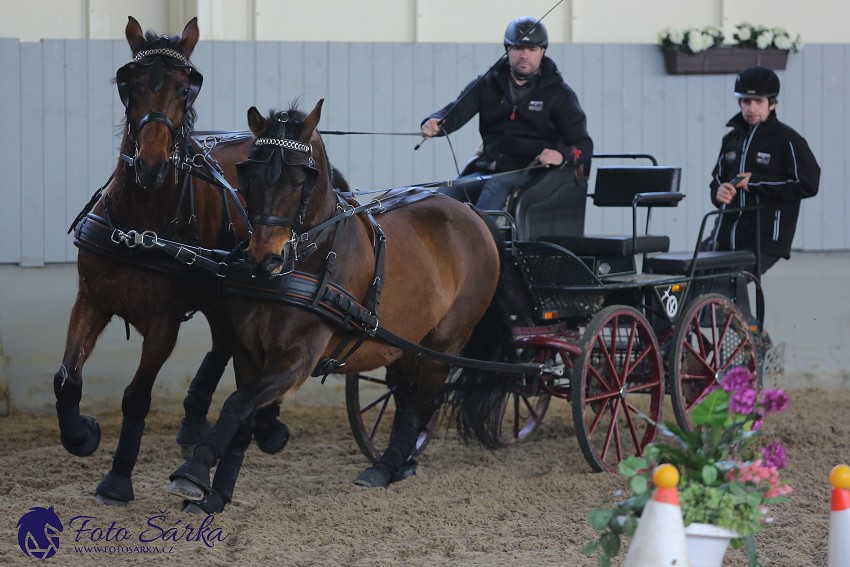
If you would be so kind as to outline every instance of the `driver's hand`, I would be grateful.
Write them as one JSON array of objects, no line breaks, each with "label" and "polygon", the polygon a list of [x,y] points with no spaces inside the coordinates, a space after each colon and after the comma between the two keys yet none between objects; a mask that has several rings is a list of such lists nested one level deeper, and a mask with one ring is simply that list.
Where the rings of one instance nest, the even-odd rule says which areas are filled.
[{"label": "driver's hand", "polygon": [[564,159],[563,155],[557,150],[546,148],[536,158],[541,164],[547,167],[554,166],[559,166],[563,163]]},{"label": "driver's hand", "polygon": [[439,134],[442,129],[440,125],[440,120],[436,118],[432,118],[423,123],[421,128],[421,132],[422,136],[426,138],[430,138]]},{"label": "driver's hand", "polygon": [[729,183],[722,183],[718,188],[716,195],[716,200],[723,204],[729,204],[733,199],[737,193],[737,189],[733,185]]}]

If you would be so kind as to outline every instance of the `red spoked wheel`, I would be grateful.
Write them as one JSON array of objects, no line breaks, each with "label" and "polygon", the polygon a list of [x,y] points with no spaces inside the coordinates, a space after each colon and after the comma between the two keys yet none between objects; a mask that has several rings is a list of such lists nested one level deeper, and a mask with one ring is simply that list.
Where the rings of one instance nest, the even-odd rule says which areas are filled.
[{"label": "red spoked wheel", "polygon": [[[363,374],[347,374],[346,379],[346,404],[349,423],[356,442],[362,453],[372,462],[376,462],[388,446],[394,430],[395,405],[394,398],[394,388],[389,385],[383,377],[378,378]],[[419,436],[412,456],[418,456],[423,452],[439,420],[439,408]]]},{"label": "red spoked wheel", "polygon": [[757,377],[758,367],[756,346],[744,315],[730,299],[720,294],[704,294],[691,301],[681,315],[675,327],[669,361],[669,374],[671,401],[677,423],[684,429],[692,430],[690,415],[693,409],[720,381],[733,366],[745,366]]},{"label": "red spoked wheel", "polygon": [[[543,390],[540,376],[519,377],[505,397],[500,420],[498,442],[504,448],[529,439],[539,427],[548,409],[551,397],[549,393]],[[519,353],[521,362],[542,364],[547,367],[547,372],[563,374],[563,363],[557,351],[548,348],[533,346],[527,341],[523,341]]]},{"label": "red spoked wheel", "polygon": [[584,332],[579,343],[582,353],[576,361],[571,386],[573,417],[578,442],[585,457],[593,469],[600,472],[618,470],[619,462],[632,455],[641,455],[645,446],[656,438],[661,418],[664,393],[664,375],[660,348],[650,323],[642,313],[632,307],[615,305],[604,308],[591,319]]}]

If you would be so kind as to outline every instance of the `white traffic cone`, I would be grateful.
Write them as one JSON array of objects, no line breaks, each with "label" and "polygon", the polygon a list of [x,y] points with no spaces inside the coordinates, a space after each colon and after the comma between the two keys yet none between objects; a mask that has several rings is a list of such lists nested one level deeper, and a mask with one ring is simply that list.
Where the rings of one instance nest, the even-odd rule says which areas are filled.
[{"label": "white traffic cone", "polygon": [[677,486],[679,479],[678,470],[673,465],[666,464],[658,466],[652,475],[656,489],[651,499],[645,506],[639,521],[638,526],[629,548],[623,567],[690,567],[687,552],[683,521],[679,502]]},{"label": "white traffic cone", "polygon": [[843,464],[834,467],[828,476],[832,488],[830,521],[828,543],[828,567],[847,567],[850,563],[850,466]]}]

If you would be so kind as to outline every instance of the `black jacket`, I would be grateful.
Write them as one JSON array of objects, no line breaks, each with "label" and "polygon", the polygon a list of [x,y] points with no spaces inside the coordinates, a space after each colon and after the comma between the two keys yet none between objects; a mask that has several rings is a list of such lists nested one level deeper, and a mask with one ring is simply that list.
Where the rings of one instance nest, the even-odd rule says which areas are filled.
[{"label": "black jacket", "polygon": [[[733,129],[724,136],[720,153],[712,174],[711,197],[714,204],[720,206],[716,199],[717,190],[722,183],[732,180],[739,172],[751,172],[749,192],[738,189],[737,200],[731,204],[742,207],[756,204],[755,195],[763,206],[760,212],[762,252],[789,258],[802,199],[816,195],[819,187],[820,168],[805,139],[793,129],[778,120],[773,110],[767,119],[751,129],[740,112],[726,124]],[[718,235],[718,244],[721,249],[755,249],[755,210],[738,214],[723,215]]]},{"label": "black jacket", "polygon": [[[475,166],[480,170],[501,172],[525,168],[546,148],[558,149],[564,156],[563,168],[589,163],[594,147],[586,128],[586,117],[575,92],[564,82],[554,62],[545,55],[542,60],[539,82],[514,105],[511,101],[509,86],[509,66],[507,60],[500,62],[477,83],[473,81],[467,85],[455,101],[426,118],[423,123],[431,118],[445,118],[442,127],[445,134],[455,131],[479,113],[479,129],[483,143],[483,154]],[[457,101],[457,106],[447,114]]]}]

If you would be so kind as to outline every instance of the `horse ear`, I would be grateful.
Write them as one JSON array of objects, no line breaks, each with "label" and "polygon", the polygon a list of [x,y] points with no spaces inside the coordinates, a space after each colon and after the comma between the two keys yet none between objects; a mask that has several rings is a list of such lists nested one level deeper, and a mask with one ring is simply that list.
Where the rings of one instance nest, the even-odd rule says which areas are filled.
[{"label": "horse ear", "polygon": [[146,44],[143,31],[138,21],[131,16],[128,16],[128,22],[125,31],[125,35],[128,42],[134,55],[143,49]]},{"label": "horse ear", "polygon": [[250,130],[257,137],[261,137],[265,127],[265,119],[255,106],[252,106],[247,113],[247,117]]},{"label": "horse ear", "polygon": [[314,108],[310,113],[305,119],[303,123],[304,127],[304,131],[312,133],[317,127],[321,116],[321,110],[323,105],[324,99],[320,99]]},{"label": "horse ear", "polygon": [[193,17],[186,25],[181,35],[181,38],[177,44],[181,51],[186,57],[190,57],[199,39],[199,29],[197,23],[197,17]]}]

